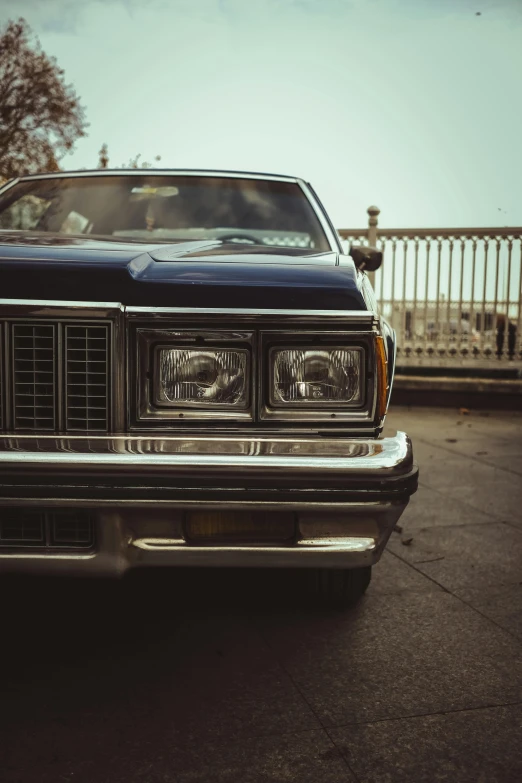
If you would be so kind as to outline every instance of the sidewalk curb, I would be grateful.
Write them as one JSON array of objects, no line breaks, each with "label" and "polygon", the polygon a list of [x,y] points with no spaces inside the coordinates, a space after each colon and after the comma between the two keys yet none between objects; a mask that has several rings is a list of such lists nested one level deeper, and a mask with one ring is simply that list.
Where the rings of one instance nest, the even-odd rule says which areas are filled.
[{"label": "sidewalk curb", "polygon": [[522,380],[471,378],[396,375],[394,381],[391,400],[392,404],[401,405],[426,406],[459,407],[514,410],[522,410]]}]

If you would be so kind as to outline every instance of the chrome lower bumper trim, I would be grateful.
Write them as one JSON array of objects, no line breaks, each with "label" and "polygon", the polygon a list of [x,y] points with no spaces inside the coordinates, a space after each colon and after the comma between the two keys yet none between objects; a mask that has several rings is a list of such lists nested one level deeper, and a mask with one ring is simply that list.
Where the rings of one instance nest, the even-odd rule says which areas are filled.
[{"label": "chrome lower bumper trim", "polygon": [[298,514],[298,537],[295,543],[286,545],[255,544],[243,545],[217,543],[211,546],[190,544],[183,538],[183,511],[175,509],[134,508],[100,509],[94,512],[96,531],[96,552],[49,552],[0,549],[0,572],[67,573],[82,576],[118,576],[133,568],[146,567],[198,566],[215,567],[320,567],[347,568],[373,564],[378,560],[395,524],[408,502],[345,504],[340,508],[308,508]]},{"label": "chrome lower bumper trim", "polygon": [[239,545],[235,544],[193,545],[183,538],[183,510],[151,506],[131,508],[125,507],[99,509],[93,512],[96,532],[96,552],[49,552],[0,548],[0,572],[66,573],[87,576],[117,576],[132,568],[157,566],[258,567],[278,568],[287,567],[310,568],[316,567],[351,568],[377,563],[394,526],[407,505],[407,500],[403,502],[343,504],[339,507],[309,507],[297,514],[298,535],[295,543],[286,545],[259,544]]},{"label": "chrome lower bumper trim", "polygon": [[[55,439],[5,438],[0,442],[0,507],[90,508],[97,530],[95,553],[61,553],[0,550],[0,571],[64,572],[88,575],[118,575],[130,568],[152,566],[357,567],[377,562],[392,530],[417,486],[417,470],[413,463],[411,444],[404,434],[377,440],[298,438],[294,439],[132,438]],[[294,545],[193,545],[183,539],[183,513],[194,506],[207,509],[289,511],[297,515],[298,534]]]},{"label": "chrome lower bumper trim", "polygon": [[[341,502],[354,499],[346,495],[402,493],[407,497],[415,491],[417,470],[414,466],[410,439],[401,431],[394,437],[366,440],[338,438],[151,438],[5,438],[0,441],[0,497],[17,497],[17,487],[23,498],[38,497],[72,499],[82,497],[100,501],[164,499],[175,501],[230,500],[239,493],[245,499],[267,501],[273,496],[274,502],[300,500],[324,500],[323,492],[333,493],[327,501]],[[292,497],[284,497],[282,493],[291,493]],[[314,492],[322,497],[311,497]]]}]

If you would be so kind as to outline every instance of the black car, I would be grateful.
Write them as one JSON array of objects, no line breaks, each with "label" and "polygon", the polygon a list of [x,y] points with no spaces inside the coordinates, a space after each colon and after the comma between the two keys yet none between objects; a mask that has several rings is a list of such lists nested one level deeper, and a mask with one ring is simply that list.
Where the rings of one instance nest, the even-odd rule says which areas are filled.
[{"label": "black car", "polygon": [[299,178],[249,173],[192,171],[102,170],[28,176],[7,184],[0,192],[0,392],[0,570],[108,575],[141,566],[205,566],[302,567],[314,569],[322,595],[334,603],[351,602],[363,593],[390,534],[418,483],[410,440],[404,433],[381,437],[393,379],[396,335],[379,313],[367,272],[381,264],[381,252],[368,247],[352,247],[348,255],[312,187]]}]

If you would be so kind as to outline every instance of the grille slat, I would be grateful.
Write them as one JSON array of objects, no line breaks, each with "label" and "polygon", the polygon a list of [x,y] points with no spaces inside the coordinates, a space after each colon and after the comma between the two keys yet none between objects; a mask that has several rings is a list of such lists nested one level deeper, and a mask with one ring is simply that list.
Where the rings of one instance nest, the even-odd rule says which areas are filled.
[{"label": "grille slat", "polygon": [[108,387],[109,331],[107,326],[84,326],[66,326],[66,426],[68,430],[93,431],[104,431],[108,429]]},{"label": "grille slat", "polygon": [[[12,328],[14,391],[14,430],[52,431],[56,429],[56,326],[52,324],[40,324],[28,325],[14,324]],[[51,393],[41,394],[38,389],[42,385],[50,387]],[[19,392],[23,388],[23,395]]]}]

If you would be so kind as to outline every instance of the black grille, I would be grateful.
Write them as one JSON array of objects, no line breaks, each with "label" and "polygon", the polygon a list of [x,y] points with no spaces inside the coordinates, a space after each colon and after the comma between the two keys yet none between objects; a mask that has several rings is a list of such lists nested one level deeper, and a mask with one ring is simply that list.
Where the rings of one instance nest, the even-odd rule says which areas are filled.
[{"label": "black grille", "polygon": [[4,398],[3,389],[3,353],[2,349],[3,345],[3,324],[0,323],[0,431],[3,427],[3,402]]},{"label": "black grille", "polygon": [[56,546],[88,547],[92,544],[93,538],[92,523],[88,516],[86,516],[73,511],[57,513],[51,515],[51,545]]},{"label": "black grille", "polygon": [[66,326],[66,429],[70,431],[106,431],[108,420],[108,326]]},{"label": "black grille", "polygon": [[30,325],[14,324],[13,329],[14,401],[14,430],[51,431],[56,430],[56,327],[52,324],[42,324]]},{"label": "black grille", "polygon": [[[63,323],[52,321],[23,322],[18,320],[0,322],[0,430],[5,432],[56,433],[73,433],[106,432],[110,430],[111,379],[111,325],[107,323]],[[1,345],[7,346],[7,356],[1,357]],[[2,332],[5,328],[5,336],[2,342]]]},{"label": "black grille", "polygon": [[0,513],[0,545],[5,546],[41,546],[45,545],[46,534],[45,527],[45,517],[41,512],[21,511],[16,509],[10,510],[3,509]]},{"label": "black grille", "polygon": [[0,547],[36,547],[49,549],[64,548],[78,548],[83,549],[92,547],[94,542],[94,531],[92,521],[87,513],[83,511],[68,510],[58,511],[35,511],[24,509],[5,509],[0,509]]}]

